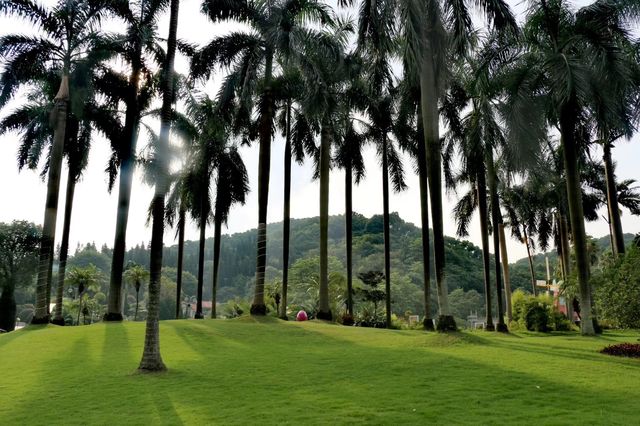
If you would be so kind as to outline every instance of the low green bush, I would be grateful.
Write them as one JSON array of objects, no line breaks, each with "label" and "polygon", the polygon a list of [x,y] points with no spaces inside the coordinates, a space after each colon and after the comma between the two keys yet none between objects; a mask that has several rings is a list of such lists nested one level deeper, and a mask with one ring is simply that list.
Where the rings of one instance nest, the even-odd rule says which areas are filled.
[{"label": "low green bush", "polygon": [[553,305],[553,298],[549,295],[543,294],[536,296],[526,293],[521,290],[517,290],[512,295],[512,305],[513,321],[510,327],[515,330],[519,329],[523,330],[543,332],[554,331],[567,331],[572,329],[570,321]]}]

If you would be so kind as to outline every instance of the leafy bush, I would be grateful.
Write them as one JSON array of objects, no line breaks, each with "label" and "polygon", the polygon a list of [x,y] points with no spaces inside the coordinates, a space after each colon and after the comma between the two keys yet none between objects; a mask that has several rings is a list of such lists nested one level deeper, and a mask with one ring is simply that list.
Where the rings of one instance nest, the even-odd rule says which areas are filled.
[{"label": "leafy bush", "polygon": [[640,344],[628,343],[620,343],[622,344],[611,345],[606,347],[599,352],[610,355],[628,357],[636,358],[640,358]]},{"label": "leafy bush", "polygon": [[526,293],[521,290],[517,290],[512,295],[512,309],[514,324],[512,324],[512,329],[525,329],[531,331],[547,332],[552,330],[559,331],[566,331],[571,330],[571,322],[560,312],[556,308],[553,304],[552,296],[543,294],[536,296]]},{"label": "leafy bush", "polygon": [[599,317],[607,323],[620,328],[640,328],[640,249],[632,245],[624,256],[621,256],[617,259],[612,256],[607,257],[602,260],[602,271],[594,279],[595,289],[595,299]]}]

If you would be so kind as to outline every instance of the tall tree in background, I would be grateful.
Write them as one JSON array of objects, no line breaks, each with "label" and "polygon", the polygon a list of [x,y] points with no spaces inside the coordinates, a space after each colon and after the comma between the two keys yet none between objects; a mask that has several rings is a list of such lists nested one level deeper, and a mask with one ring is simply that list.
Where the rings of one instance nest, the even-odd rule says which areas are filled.
[{"label": "tall tree in background", "polygon": [[[437,327],[440,331],[455,330],[456,326],[448,304],[448,297],[445,270],[445,262],[441,176],[442,164],[442,150],[439,133],[439,121],[438,106],[445,87],[449,72],[449,58],[455,53],[459,54],[467,50],[473,38],[474,32],[470,12],[465,2],[444,0],[440,2],[436,1],[421,2],[414,0],[401,0],[400,5],[400,19],[407,45],[404,54],[404,61],[410,68],[404,71],[419,77],[421,96],[421,109],[423,121],[429,190],[431,200],[432,222],[434,237],[434,252],[439,311]],[[498,29],[516,28],[516,22],[508,6],[501,0],[480,3],[480,7],[491,24]]]},{"label": "tall tree in background", "polygon": [[278,123],[285,141],[284,153],[283,230],[282,285],[281,308],[279,317],[287,320],[289,262],[290,238],[291,169],[293,158],[299,164],[303,164],[305,155],[317,158],[317,149],[315,145],[314,136],[317,130],[301,111],[297,97],[304,89],[302,76],[299,69],[283,64],[284,72],[274,80],[274,91],[276,103],[279,108]]},{"label": "tall tree in background", "polygon": [[391,260],[389,204],[389,177],[395,193],[406,189],[406,184],[404,180],[404,172],[402,162],[391,135],[394,125],[393,97],[396,93],[388,93],[379,97],[375,94],[371,94],[366,111],[368,122],[363,124],[365,129],[364,134],[366,138],[374,143],[381,162],[382,170],[383,216],[384,259],[386,322],[387,327],[391,328]]},{"label": "tall tree in background", "polygon": [[213,268],[212,307],[211,317],[216,318],[217,289],[218,285],[218,275],[220,259],[221,243],[221,226],[227,223],[231,207],[235,204],[244,204],[249,190],[249,183],[247,171],[243,161],[236,147],[227,145],[220,153],[216,161],[217,169],[214,214],[214,235]]},{"label": "tall tree in background", "polygon": [[250,27],[251,31],[235,31],[216,38],[196,53],[191,63],[192,75],[198,78],[208,78],[217,66],[234,67],[221,89],[223,102],[233,94],[244,101],[241,110],[248,117],[252,104],[246,101],[254,96],[258,98],[257,106],[258,114],[257,134],[259,141],[258,192],[258,227],[256,273],[256,281],[251,313],[255,315],[266,315],[266,307],[264,300],[264,278],[266,263],[266,233],[272,130],[275,111],[273,86],[274,62],[278,55],[291,58],[302,54],[305,42],[313,38],[314,31],[306,27],[305,23],[317,23],[330,24],[332,20],[328,6],[315,0],[283,0],[266,3],[254,0],[204,0],[202,10],[214,22],[241,22]]},{"label": "tall tree in background", "polygon": [[319,169],[316,173],[320,181],[320,264],[319,307],[317,315],[319,319],[331,320],[333,316],[330,308],[329,295],[328,253],[328,219],[329,197],[329,181],[332,157],[331,152],[337,130],[342,123],[339,119],[340,109],[340,102],[347,87],[345,80],[352,58],[343,54],[349,37],[353,30],[351,22],[339,20],[331,28],[323,31],[320,38],[320,42],[308,47],[305,56],[301,62],[301,67],[306,82],[306,89],[304,94],[303,107],[306,115],[319,123],[320,127],[320,142]]},{"label": "tall tree in background", "polygon": [[165,196],[168,190],[168,165],[169,135],[171,126],[172,110],[172,104],[174,100],[174,64],[177,41],[177,35],[179,0],[171,0],[170,7],[169,33],[167,41],[167,53],[163,67],[162,88],[161,130],[155,152],[154,159],[158,173],[152,208],[152,214],[153,220],[150,259],[150,275],[147,316],[144,348],[139,370],[150,372],[167,370],[160,353],[159,328],[159,310],[164,226]]}]

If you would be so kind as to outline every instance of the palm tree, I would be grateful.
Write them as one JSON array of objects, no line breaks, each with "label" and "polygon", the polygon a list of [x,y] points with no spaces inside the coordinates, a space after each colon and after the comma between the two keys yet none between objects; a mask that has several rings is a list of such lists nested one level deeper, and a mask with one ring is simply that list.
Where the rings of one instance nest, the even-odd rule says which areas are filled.
[{"label": "palm tree", "polygon": [[340,101],[346,87],[345,78],[348,74],[351,58],[344,55],[344,51],[349,35],[352,31],[351,22],[347,21],[337,20],[335,26],[330,30],[323,31],[321,35],[321,42],[310,46],[301,62],[302,71],[306,82],[306,90],[304,94],[303,108],[306,115],[319,123],[320,127],[320,150],[317,174],[320,182],[320,274],[318,319],[332,320],[333,316],[330,308],[329,297],[328,253],[328,218],[329,196],[329,178],[331,166],[331,157],[332,146],[340,120]]},{"label": "palm tree", "polygon": [[354,314],[354,308],[353,297],[354,293],[353,284],[353,229],[352,225],[353,209],[353,184],[358,185],[365,176],[365,170],[364,159],[362,153],[362,149],[366,141],[364,136],[355,129],[355,119],[350,116],[350,108],[346,113],[345,124],[343,125],[335,160],[338,166],[345,170],[345,234],[347,273],[347,289],[346,304],[347,312],[346,325],[353,322]]},{"label": "palm tree", "polygon": [[164,54],[157,31],[157,21],[167,5],[167,0],[146,0],[138,2],[117,2],[116,15],[125,22],[126,28],[124,34],[112,35],[108,41],[109,47],[129,68],[129,76],[110,72],[109,88],[125,105],[123,136],[112,143],[113,155],[108,167],[109,175],[109,192],[113,187],[119,171],[120,173],[117,214],[112,260],[107,312],[103,318],[107,321],[122,321],[122,284],[128,220],[133,175],[136,161],[136,148],[142,112],[148,108],[153,96],[153,85],[155,81],[152,69],[161,59]]},{"label": "palm tree", "polygon": [[304,44],[317,36],[317,32],[303,25],[308,22],[330,24],[332,19],[327,6],[315,0],[282,0],[265,3],[257,0],[203,0],[202,9],[213,22],[231,21],[242,22],[251,28],[248,32],[235,31],[214,39],[206,46],[197,52],[192,61],[192,76],[206,79],[219,64],[232,68],[221,89],[223,106],[234,95],[240,99],[240,115],[247,118],[252,107],[251,99],[255,95],[258,99],[258,118],[257,133],[259,141],[258,190],[258,224],[256,281],[251,313],[255,315],[266,315],[266,307],[264,300],[264,276],[266,264],[266,230],[272,130],[275,113],[273,84],[274,70],[274,57],[292,58],[302,54]]},{"label": "palm tree", "polygon": [[69,286],[77,288],[77,296],[79,305],[76,325],[80,325],[80,315],[83,310],[83,303],[86,291],[97,291],[99,288],[99,283],[102,279],[102,275],[95,265],[91,264],[84,268],[79,268],[75,267],[70,270],[66,279]]},{"label": "palm tree", "polygon": [[304,90],[302,76],[299,69],[289,66],[283,64],[284,72],[274,80],[274,97],[281,113],[278,118],[279,126],[285,139],[284,158],[284,190],[283,221],[283,251],[282,266],[283,274],[280,318],[287,320],[287,314],[290,237],[290,208],[291,186],[291,172],[292,160],[295,156],[297,164],[303,164],[305,154],[315,158],[317,151],[314,140],[314,133],[317,133],[301,111],[296,100],[296,95]]},{"label": "palm tree", "polygon": [[162,371],[167,370],[160,355],[159,334],[159,310],[164,226],[165,196],[168,190],[168,150],[172,113],[172,104],[174,100],[174,63],[177,40],[177,35],[179,0],[171,0],[170,7],[169,35],[167,41],[167,54],[163,65],[162,90],[161,128],[158,142],[156,146],[154,159],[158,173],[152,207],[152,216],[153,220],[150,259],[150,276],[148,298],[148,309],[144,348],[139,370],[149,372]]},{"label": "palm tree", "polygon": [[187,170],[183,170],[179,176],[172,180],[172,188],[167,199],[165,210],[165,217],[166,225],[172,228],[177,225],[176,236],[178,239],[178,253],[177,266],[176,289],[176,303],[175,318],[180,319],[182,295],[182,279],[184,252],[184,243],[186,219],[186,212],[190,209],[188,193],[186,188]]},{"label": "palm tree", "polygon": [[[82,96],[76,96],[70,102],[70,107],[68,111],[65,132],[64,155],[67,159],[68,171],[62,239],[60,249],[56,296],[56,309],[52,322],[58,325],[64,325],[62,314],[62,302],[71,223],[75,187],[86,167],[91,140],[94,130],[99,130],[109,139],[117,139],[120,134],[120,124],[108,105],[102,105],[95,102],[93,82],[102,78],[86,66],[76,66],[70,76],[72,86],[78,88]],[[19,150],[18,165],[19,169],[26,167],[36,170],[44,149],[51,144],[53,132],[49,124],[49,115],[53,108],[53,101],[58,78],[55,70],[50,70],[44,78],[36,84],[27,97],[27,101],[4,118],[0,124],[1,131],[19,131],[22,135],[22,141]],[[43,173],[47,170],[48,164],[46,164]],[[47,299],[51,291],[47,290]]]},{"label": "palm tree", "polygon": [[36,36],[16,35],[8,35],[0,38],[0,57],[6,61],[1,78],[0,107],[4,106],[17,91],[22,86],[44,78],[49,68],[59,70],[60,84],[55,100],[54,119],[54,134],[49,162],[47,195],[45,210],[36,295],[36,310],[32,323],[45,323],[49,321],[48,300],[47,289],[51,288],[52,265],[61,168],[63,155],[68,105],[70,97],[69,76],[78,65],[86,61],[93,45],[99,38],[96,28],[108,10],[109,2],[103,3],[88,2],[77,0],[61,0],[48,11],[31,0],[0,2],[0,13],[29,21],[40,34]]},{"label": "palm tree", "polygon": [[211,317],[216,319],[216,301],[221,242],[221,225],[227,223],[229,212],[232,206],[237,203],[244,204],[246,196],[249,191],[249,184],[247,172],[243,161],[236,147],[234,146],[226,146],[216,159],[217,167],[214,216],[214,237],[213,270],[212,309]]},{"label": "palm tree", "polygon": [[[419,2],[415,0],[403,0],[400,4],[400,16],[403,36],[407,42],[404,54],[404,61],[409,67],[404,71],[419,80],[421,95],[421,110],[423,122],[429,191],[431,200],[432,222],[434,237],[434,253],[439,312],[437,328],[442,331],[455,330],[456,326],[449,307],[445,269],[442,198],[441,163],[442,152],[439,131],[438,103],[442,96],[449,70],[449,58],[455,53],[462,53],[468,48],[474,33],[467,3],[446,0],[440,1]],[[501,0],[480,3],[481,8],[492,24],[499,30],[507,28],[516,28],[515,20],[508,6]]]},{"label": "palm tree", "polygon": [[368,122],[362,124],[365,128],[365,138],[375,143],[378,154],[381,158],[382,169],[383,219],[385,278],[385,291],[386,321],[387,327],[391,327],[391,291],[390,244],[389,201],[389,177],[391,176],[394,192],[400,192],[406,188],[402,163],[392,139],[390,139],[390,134],[393,130],[394,122],[393,99],[395,95],[394,91],[381,95],[372,93],[367,110]]},{"label": "palm tree", "polygon": [[134,286],[136,293],[136,304],[134,317],[134,321],[137,321],[137,317],[139,304],[139,293],[142,285],[147,281],[149,277],[149,273],[143,266],[139,265],[130,265],[124,272],[124,277],[126,282]]},{"label": "palm tree", "polygon": [[434,323],[431,313],[430,275],[431,271],[430,262],[429,210],[426,156],[420,107],[420,91],[417,82],[410,76],[406,76],[400,83],[400,95],[398,113],[394,132],[402,149],[410,154],[415,163],[414,167],[419,179],[421,215],[421,229],[423,272],[424,298],[424,307],[425,315],[423,321],[423,326],[426,331],[434,331]]}]

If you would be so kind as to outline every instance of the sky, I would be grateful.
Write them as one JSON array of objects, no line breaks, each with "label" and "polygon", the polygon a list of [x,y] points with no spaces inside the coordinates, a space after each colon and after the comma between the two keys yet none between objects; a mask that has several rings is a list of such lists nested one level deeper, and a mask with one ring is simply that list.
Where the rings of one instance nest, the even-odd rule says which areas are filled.
[{"label": "sky", "polygon": [[[99,247],[104,244],[113,246],[117,204],[117,184],[111,195],[107,191],[107,176],[104,171],[110,155],[109,143],[103,138],[98,136],[91,148],[88,167],[76,188],[70,242],[71,253],[78,244],[93,242]],[[18,134],[8,133],[0,137],[0,222],[26,220],[42,224],[47,186],[37,171],[26,170],[18,171],[17,162]],[[366,177],[353,191],[353,210],[368,217],[382,213],[382,176],[378,160],[373,149],[368,147],[365,151]],[[245,231],[257,227],[257,192],[258,146],[240,148],[249,174],[251,192],[245,205],[234,207],[230,213],[228,227],[222,231],[229,234]],[[319,183],[312,180],[312,168],[310,162],[300,166],[294,162],[292,173],[291,216],[295,218],[319,216]],[[228,31],[234,26],[212,24],[199,10],[201,0],[181,0],[177,37],[202,45],[216,35]],[[126,247],[149,242],[152,230],[146,224],[147,212],[153,193],[153,188],[143,183],[139,169],[134,177]],[[271,170],[268,219],[269,223],[282,221],[283,212],[283,181],[284,145],[282,137],[278,134],[272,144]],[[420,226],[419,187],[410,158],[403,156],[407,178],[408,190],[398,194],[391,193],[390,208],[405,220]],[[619,142],[613,152],[618,179],[640,178],[640,137],[636,134],[632,140]],[[330,197],[329,214],[344,214],[344,174],[335,168],[330,175]],[[456,194],[444,195],[444,229],[446,235],[455,236],[456,225],[452,213],[457,198]],[[0,35],[15,33],[29,34],[32,30],[28,23],[0,16]],[[60,240],[65,202],[66,164],[61,181],[56,244]],[[640,233],[640,218],[631,216],[628,211],[623,211],[622,219],[623,231],[631,233]],[[510,262],[526,256],[526,246],[511,238],[508,244]],[[603,219],[586,225],[587,234],[597,237],[608,235],[608,225]],[[475,216],[467,239],[479,246],[481,241]],[[203,89],[212,96],[223,75],[218,73]],[[525,7],[520,1],[506,0],[520,18]],[[198,239],[197,226],[191,222],[186,232],[186,239]],[[176,63],[176,71],[187,73],[187,61],[179,56]],[[165,245],[175,245],[174,230],[165,230]],[[168,17],[164,16],[158,25],[163,36],[168,29]],[[14,102],[0,112],[2,117],[16,107]],[[107,30],[118,31],[117,23],[108,23]],[[145,139],[142,135],[138,144],[139,149],[145,145]],[[214,233],[211,228],[206,230],[208,238]],[[595,150],[594,156],[601,158],[602,153]],[[601,215],[606,216],[606,210],[602,208]],[[587,3],[581,0],[576,6]],[[53,3],[49,0],[42,4]]]}]

